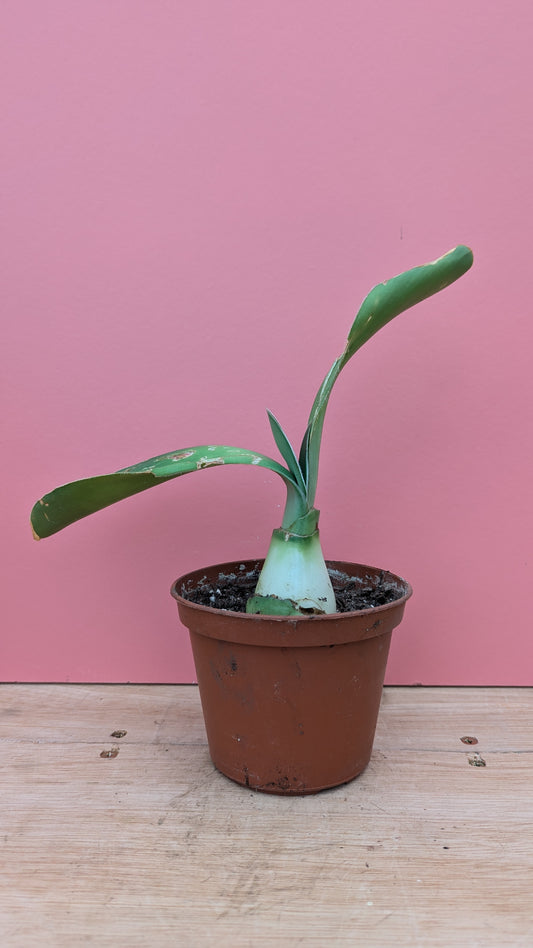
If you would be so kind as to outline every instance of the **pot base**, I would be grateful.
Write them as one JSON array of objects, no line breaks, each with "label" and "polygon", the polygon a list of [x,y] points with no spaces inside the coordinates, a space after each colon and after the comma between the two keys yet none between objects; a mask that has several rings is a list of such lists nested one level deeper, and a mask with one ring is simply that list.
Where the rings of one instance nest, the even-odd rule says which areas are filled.
[{"label": "pot base", "polygon": [[348,784],[358,777],[362,771],[343,780],[337,780],[333,783],[310,788],[306,787],[301,788],[295,785],[291,786],[287,777],[287,782],[280,780],[276,786],[270,784],[253,786],[250,782],[243,781],[238,778],[225,773],[221,768],[214,765],[216,769],[225,777],[242,787],[258,792],[273,795],[292,796],[298,796],[313,795],[321,792],[338,788],[340,786]]},{"label": "pot base", "polygon": [[279,773],[273,780],[263,783],[261,777],[253,774],[245,767],[240,772],[229,772],[226,768],[226,762],[218,763],[211,757],[212,761],[216,769],[224,776],[238,785],[247,789],[272,795],[293,796],[300,796],[311,795],[336,788],[349,783],[356,779],[367,767],[369,760],[355,772],[343,778],[337,775],[332,781],[321,784],[308,785],[302,777],[292,776],[283,772],[283,768],[279,767]]}]

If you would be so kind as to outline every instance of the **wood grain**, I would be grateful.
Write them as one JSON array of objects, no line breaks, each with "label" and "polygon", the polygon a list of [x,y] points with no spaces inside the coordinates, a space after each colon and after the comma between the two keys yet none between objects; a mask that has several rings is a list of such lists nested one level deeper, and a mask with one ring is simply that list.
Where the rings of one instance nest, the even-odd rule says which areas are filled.
[{"label": "wood grain", "polygon": [[[209,946],[301,945],[319,948],[360,944],[382,946],[528,946],[533,944],[533,689],[387,688],[384,693],[373,758],[365,774],[347,786],[311,797],[273,798],[236,786],[214,770],[207,752],[198,692],[194,686],[4,685],[0,687],[1,810],[0,941],[5,948],[92,945],[202,948]],[[464,736],[477,738],[478,744],[461,743]]]}]

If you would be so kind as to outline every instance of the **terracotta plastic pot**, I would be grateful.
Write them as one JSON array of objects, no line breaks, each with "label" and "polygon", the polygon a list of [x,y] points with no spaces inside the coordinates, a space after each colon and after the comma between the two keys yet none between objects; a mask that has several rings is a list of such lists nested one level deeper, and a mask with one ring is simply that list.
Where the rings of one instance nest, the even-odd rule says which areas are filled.
[{"label": "terracotta plastic pot", "polygon": [[[189,629],[211,757],[216,768],[237,783],[265,792],[281,794],[308,794],[343,784],[360,774],[368,764],[371,754],[392,630],[402,620],[405,604],[413,591],[406,581],[388,572],[385,579],[397,586],[400,598],[391,603],[371,609],[325,616],[281,617],[251,615],[197,605],[182,596],[203,580],[216,584],[222,574],[240,577],[261,568],[262,561],[238,561],[191,572],[176,580],[171,593],[177,601],[180,619]],[[377,577],[384,571],[358,564],[328,561],[334,585],[352,577]]]}]

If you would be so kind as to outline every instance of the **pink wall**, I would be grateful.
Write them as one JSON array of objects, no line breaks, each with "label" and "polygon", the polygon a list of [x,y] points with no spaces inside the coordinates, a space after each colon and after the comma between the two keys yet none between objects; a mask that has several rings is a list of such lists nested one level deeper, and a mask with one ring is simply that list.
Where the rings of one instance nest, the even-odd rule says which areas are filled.
[{"label": "pink wall", "polygon": [[318,498],[325,555],[382,565],[408,577],[416,590],[391,651],[390,683],[532,684],[532,518],[531,245],[532,192],[531,53],[533,6],[524,0],[512,4],[375,0],[244,0],[176,2],[161,0],[3,0],[4,90],[3,205],[3,438],[4,610],[0,678],[6,680],[188,681],[194,677],[189,647],[167,590],[177,574],[208,563],[263,554],[284,498],[276,477],[258,469],[221,469],[161,486],[36,545],[27,526],[28,510],[40,494],[67,480],[111,470],[166,450],[215,439],[273,453],[265,407],[277,413],[296,439],[301,434],[315,389],[341,348],[357,306],[373,284],[463,242],[475,249],[476,266],[458,285],[400,318],[372,341],[344,373],[330,406]]}]

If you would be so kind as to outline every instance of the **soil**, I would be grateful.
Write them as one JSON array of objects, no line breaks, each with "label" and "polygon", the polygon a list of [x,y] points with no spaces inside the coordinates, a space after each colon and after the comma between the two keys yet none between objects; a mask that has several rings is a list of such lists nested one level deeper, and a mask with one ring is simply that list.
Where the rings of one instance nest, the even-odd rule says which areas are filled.
[{"label": "soil", "polygon": [[[400,598],[405,592],[394,582],[390,573],[383,571],[376,577],[368,576],[363,579],[349,577],[345,574],[329,570],[336,598],[337,612],[342,613],[362,610],[384,605]],[[216,586],[206,580],[191,588],[182,588],[181,595],[187,600],[204,606],[238,612],[246,613],[246,602],[254,592],[260,570],[246,571],[243,565],[243,573],[220,574]]]}]

